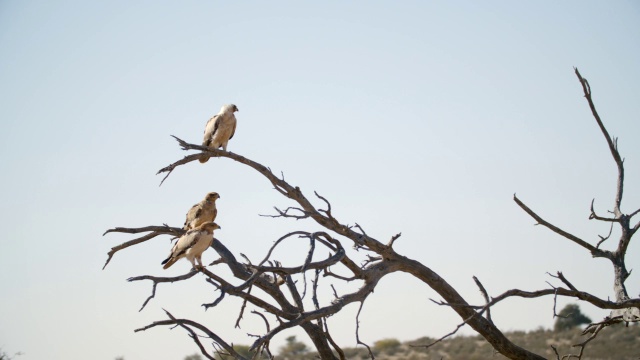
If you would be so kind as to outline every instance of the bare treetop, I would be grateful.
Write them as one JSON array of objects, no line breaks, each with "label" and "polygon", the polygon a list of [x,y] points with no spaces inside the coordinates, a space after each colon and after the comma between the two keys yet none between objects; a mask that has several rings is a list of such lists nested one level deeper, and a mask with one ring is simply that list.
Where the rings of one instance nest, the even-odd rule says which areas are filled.
[{"label": "bare treetop", "polygon": [[[262,259],[254,261],[241,254],[242,261],[215,238],[211,246],[220,257],[211,264],[176,277],[160,277],[148,275],[132,277],[129,281],[151,280],[153,293],[143,302],[141,310],[155,297],[157,285],[179,281],[198,281],[194,274],[203,274],[206,284],[220,291],[219,297],[202,306],[206,309],[214,307],[231,295],[243,301],[236,323],[237,328],[248,311],[264,323],[265,329],[261,335],[249,335],[254,340],[250,350],[272,357],[269,345],[271,340],[285,329],[300,327],[308,336],[322,359],[345,359],[344,353],[332,337],[326,319],[340,312],[347,305],[356,303],[360,306],[355,318],[357,343],[368,348],[372,360],[375,354],[359,337],[359,312],[382,278],[396,272],[410,274],[441,297],[432,301],[457,313],[461,320],[457,327],[437,341],[422,346],[428,347],[455,333],[462,327],[468,325],[485,338],[497,352],[511,359],[546,359],[513,343],[492,321],[490,312],[491,306],[514,297],[533,298],[551,295],[553,300],[551,317],[556,315],[555,307],[558,296],[580,299],[598,308],[613,310],[607,318],[589,325],[584,332],[588,337],[583,343],[575,345],[580,349],[579,354],[562,355],[562,359],[573,358],[581,359],[585,348],[606,326],[620,322],[635,322],[640,320],[640,298],[630,298],[624,283],[631,273],[627,270],[625,256],[632,237],[640,226],[640,222],[631,223],[640,210],[625,215],[621,210],[624,180],[624,164],[617,148],[617,140],[609,135],[594,107],[589,83],[574,69],[594,117],[604,136],[618,169],[618,178],[611,218],[597,215],[592,202],[590,219],[619,225],[622,231],[617,248],[612,252],[599,247],[610,235],[593,245],[544,219],[514,195],[514,202],[538,223],[588,251],[595,257],[607,258],[612,264],[614,272],[614,300],[604,299],[576,288],[560,271],[551,277],[556,284],[540,290],[512,289],[493,297],[477,277],[472,277],[484,299],[483,304],[471,304],[439,274],[424,264],[396,251],[393,244],[401,238],[400,233],[383,242],[357,224],[349,225],[334,216],[330,201],[316,192],[310,195],[276,175],[267,167],[241,155],[214,147],[190,144],[174,136],[182,149],[195,152],[159,170],[157,174],[164,174],[161,184],[178,168],[205,157],[221,157],[250,168],[270,181],[276,191],[291,201],[292,205],[284,209],[276,208],[273,217],[288,219],[310,219],[322,227],[322,231],[298,231],[287,233],[278,238]],[[210,329],[195,321],[177,317],[165,310],[168,319],[157,321],[135,331],[141,331],[160,326],[179,326],[185,330],[206,358],[213,359],[220,354],[226,354],[238,359],[246,359],[218,334],[225,329]],[[109,253],[105,267],[116,252],[163,235],[179,238],[186,231],[181,227],[165,226],[148,226],[137,228],[114,228],[106,231],[145,235],[113,247]],[[307,243],[308,249],[296,266],[285,267],[273,257],[275,249],[290,241]],[[330,288],[318,286],[328,279],[340,283],[358,284],[353,292],[340,293],[331,285],[331,296],[318,297],[319,291]],[[215,267],[225,267],[232,274],[227,278],[217,274]],[[366,254],[366,260],[360,264],[355,259],[356,254]],[[312,306],[304,301],[310,297]],[[561,355],[554,349],[559,360]]]}]

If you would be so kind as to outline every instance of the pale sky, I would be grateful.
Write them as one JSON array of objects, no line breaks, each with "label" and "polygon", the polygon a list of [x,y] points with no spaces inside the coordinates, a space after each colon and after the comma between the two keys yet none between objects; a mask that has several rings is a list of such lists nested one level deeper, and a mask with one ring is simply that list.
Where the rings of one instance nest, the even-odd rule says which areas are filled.
[{"label": "pale sky", "polygon": [[[241,305],[231,299],[205,313],[200,305],[219,296],[199,275],[182,284],[162,285],[145,310],[137,312],[151,290],[150,282],[128,283],[126,278],[138,275],[179,275],[190,270],[186,260],[165,271],[159,266],[172,246],[166,236],[118,253],[106,269],[101,271],[109,248],[134,237],[101,234],[114,226],[182,225],[187,209],[210,191],[220,192],[217,236],[235,253],[261,260],[274,240],[291,230],[317,230],[316,224],[258,217],[293,204],[273,190],[265,178],[227,159],[211,159],[205,166],[194,162],[176,170],[161,187],[156,171],[185,155],[169,134],[199,144],[206,121],[226,102],[238,105],[238,129],[228,149],[268,166],[312,197],[314,189],[331,201],[335,217],[347,225],[357,223],[381,242],[402,231],[395,250],[433,268],[473,304],[483,301],[471,277],[478,276],[492,296],[511,288],[534,290],[547,288],[548,272],[562,271],[579,288],[604,298],[613,297],[611,265],[534,223],[512,200],[513,193],[546,219],[594,244],[609,226],[588,220],[590,200],[603,215],[613,204],[616,168],[572,70],[575,65],[591,84],[595,103],[611,134],[618,137],[627,172],[623,211],[629,213],[640,207],[640,143],[636,140],[640,131],[640,6],[636,1],[454,2],[401,1],[247,2],[191,1],[1,1],[0,6],[0,99],[1,141],[0,216],[3,232],[0,256],[0,345],[7,353],[24,352],[19,360],[127,359],[179,360],[198,350],[182,329],[158,328],[135,334],[133,330],[165,317],[162,308],[205,324],[231,342],[251,344],[245,333],[260,334],[265,328],[248,315],[240,331],[232,328]],[[448,334],[460,320],[452,311],[432,304],[438,294],[407,275],[397,274],[385,278],[363,306],[360,337],[367,343],[390,337],[405,340]],[[504,301],[493,309],[494,321],[504,330],[526,330],[553,326],[553,299]],[[344,347],[355,347],[355,305],[328,320],[335,339]],[[635,270],[627,282],[632,297],[640,293],[637,270],[640,245],[630,244],[627,266]],[[300,264],[307,248],[292,243],[276,255],[288,265]],[[274,352],[290,334],[310,343],[300,331],[288,331],[274,339]],[[608,314],[581,302],[581,309],[595,321]],[[203,259],[210,263],[217,255],[209,250]],[[613,249],[616,239],[602,246]]]}]

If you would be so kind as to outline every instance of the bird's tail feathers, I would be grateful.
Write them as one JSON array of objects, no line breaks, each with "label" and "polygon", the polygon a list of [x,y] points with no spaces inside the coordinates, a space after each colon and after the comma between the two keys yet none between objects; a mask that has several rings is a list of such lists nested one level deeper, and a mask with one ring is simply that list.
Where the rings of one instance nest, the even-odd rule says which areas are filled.
[{"label": "bird's tail feathers", "polygon": [[168,258],[164,260],[161,264],[164,265],[163,268],[163,269],[167,269],[174,264],[177,260],[178,259],[175,259],[170,256]]},{"label": "bird's tail feathers", "polygon": [[201,163],[205,163],[209,160],[210,156],[205,155],[201,155],[203,156],[200,156],[199,161]]}]

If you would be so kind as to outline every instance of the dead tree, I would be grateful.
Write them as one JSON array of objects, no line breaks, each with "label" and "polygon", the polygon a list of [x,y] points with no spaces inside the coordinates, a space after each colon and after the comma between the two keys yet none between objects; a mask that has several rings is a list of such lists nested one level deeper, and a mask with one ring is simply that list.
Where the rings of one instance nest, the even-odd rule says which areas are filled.
[{"label": "dead tree", "polygon": [[[601,249],[600,245],[611,237],[612,231],[606,236],[598,235],[600,239],[595,246],[584,240],[560,228],[545,220],[527,206],[514,195],[514,201],[539,224],[547,228],[587,250],[595,258],[606,258],[612,263],[614,279],[613,288],[616,304],[625,304],[638,301],[639,299],[631,299],[626,289],[625,282],[630,275],[626,265],[626,257],[627,249],[633,236],[640,227],[640,221],[632,226],[632,218],[639,213],[640,209],[628,214],[622,212],[621,208],[624,186],[624,160],[618,150],[617,138],[611,137],[604,125],[594,105],[590,85],[581,75],[576,67],[575,73],[579,80],[593,116],[597,123],[605,139],[618,171],[616,191],[615,191],[613,208],[610,212],[612,216],[608,217],[598,215],[594,209],[595,198],[591,203],[589,219],[611,223],[611,231],[616,223],[620,230],[620,236],[616,249],[612,251]],[[603,328],[610,325],[623,322],[627,323],[640,321],[640,308],[636,306],[616,308],[603,321],[591,324],[584,330],[583,335],[592,334],[582,343],[574,345],[579,348],[579,354],[572,354],[561,357],[581,359],[587,343],[594,339]],[[564,277],[562,273],[558,272],[556,277],[571,290],[578,290]],[[582,300],[592,296],[588,292],[575,297]]]},{"label": "dead tree", "polygon": [[[539,223],[590,251],[594,257],[605,257],[613,263],[615,277],[614,286],[615,300],[603,299],[578,289],[558,271],[557,277],[561,285],[534,291],[513,289],[497,296],[490,296],[478,278],[472,277],[486,300],[484,304],[470,304],[446,280],[423,263],[396,252],[393,246],[401,233],[384,242],[369,234],[358,224],[349,225],[334,217],[330,202],[316,192],[313,200],[298,187],[292,185],[261,164],[238,154],[188,143],[174,136],[183,150],[198,151],[159,170],[157,174],[166,174],[162,182],[176,169],[198,159],[202,153],[231,160],[251,168],[270,181],[276,191],[294,203],[285,209],[276,209],[275,217],[298,220],[309,219],[326,229],[318,232],[297,231],[286,234],[276,240],[271,248],[259,262],[253,262],[243,255],[243,261],[239,261],[219,240],[214,240],[212,247],[220,257],[207,268],[192,271],[177,277],[138,276],[127,279],[131,281],[149,280],[153,283],[151,295],[143,302],[141,310],[154,298],[158,284],[190,280],[197,274],[204,274],[205,281],[221,294],[210,303],[202,305],[206,308],[214,307],[229,296],[240,298],[243,302],[238,314],[237,327],[250,306],[251,313],[263,320],[266,331],[254,340],[251,348],[255,353],[272,358],[269,345],[271,339],[285,329],[300,327],[309,337],[322,359],[344,359],[344,353],[332,338],[326,319],[342,310],[347,304],[358,303],[360,307],[355,319],[357,343],[369,349],[370,357],[375,358],[369,347],[358,337],[360,309],[384,276],[397,272],[410,274],[438,293],[441,298],[436,303],[450,308],[460,316],[461,322],[456,329],[441,338],[437,342],[453,334],[464,325],[468,325],[487,340],[496,351],[511,359],[546,359],[542,356],[517,346],[491,321],[490,308],[496,304],[511,297],[533,298],[552,295],[554,300],[559,296],[580,299],[602,309],[612,309],[611,315],[600,322],[589,325],[584,332],[592,335],[580,347],[580,355],[563,355],[563,359],[572,357],[580,359],[586,344],[607,326],[617,322],[640,321],[640,298],[630,298],[624,284],[629,275],[625,263],[625,254],[631,238],[640,226],[640,222],[631,227],[631,220],[640,210],[625,215],[620,209],[624,175],[623,163],[617,149],[617,141],[609,136],[594,107],[588,82],[582,78],[576,68],[576,73],[595,118],[606,139],[619,171],[617,190],[612,218],[601,217],[591,208],[591,219],[619,224],[623,232],[616,252],[599,249],[606,236],[595,246],[545,221],[515,196],[514,201]],[[213,330],[193,320],[177,318],[166,310],[167,319],[157,321],[135,331],[141,331],[160,326],[182,327],[193,340],[206,358],[213,359],[218,354],[226,354],[238,359],[246,359]],[[105,233],[118,232],[144,235],[116,246],[109,252],[105,267],[116,252],[163,235],[174,237],[182,235],[184,230],[164,224],[160,226],[109,229]],[[308,241],[309,249],[297,266],[286,267],[271,257],[273,251],[287,241]],[[356,291],[339,295],[333,286],[333,300],[325,303],[319,301],[318,293],[319,283],[327,278],[344,283],[352,282],[359,285]],[[216,266],[225,266],[231,273],[233,278],[224,278],[216,274]],[[360,263],[355,259],[363,254],[365,260]],[[317,207],[312,201],[322,204]],[[329,255],[322,257],[321,252]]]}]

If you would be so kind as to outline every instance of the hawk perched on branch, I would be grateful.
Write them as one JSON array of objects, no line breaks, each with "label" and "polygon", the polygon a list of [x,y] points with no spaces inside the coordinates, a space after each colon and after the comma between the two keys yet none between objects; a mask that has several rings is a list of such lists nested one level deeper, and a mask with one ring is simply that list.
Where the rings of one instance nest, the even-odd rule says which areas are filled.
[{"label": "hawk perched on branch", "polygon": [[[226,151],[228,142],[234,135],[237,122],[234,113],[239,111],[236,105],[232,104],[228,104],[223,106],[218,114],[213,116],[206,124],[202,146],[211,147],[217,149],[221,147]],[[204,154],[198,159],[202,163],[206,163],[211,156]]]},{"label": "hawk perched on branch", "polygon": [[220,198],[219,194],[215,192],[211,192],[206,195],[204,199],[191,207],[187,214],[183,229],[188,230],[194,229],[206,222],[213,222],[217,215],[217,210],[215,201]]},{"label": "hawk perched on branch", "polygon": [[180,238],[173,247],[170,254],[161,264],[164,265],[162,269],[166,269],[173,265],[177,261],[186,257],[191,263],[193,267],[197,269],[195,261],[197,261],[199,267],[202,268],[202,262],[201,257],[204,251],[212,244],[213,238],[213,231],[221,228],[215,222],[207,222],[194,229],[190,230],[181,237]]}]

